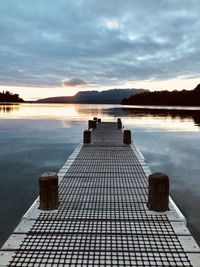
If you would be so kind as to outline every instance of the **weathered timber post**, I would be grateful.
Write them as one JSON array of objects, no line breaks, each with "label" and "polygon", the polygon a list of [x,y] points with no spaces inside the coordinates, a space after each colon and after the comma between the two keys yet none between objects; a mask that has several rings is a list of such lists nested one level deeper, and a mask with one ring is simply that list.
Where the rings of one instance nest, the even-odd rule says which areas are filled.
[{"label": "weathered timber post", "polygon": [[101,118],[98,118],[98,123],[101,123]]},{"label": "weathered timber post", "polygon": [[39,179],[39,194],[40,202],[39,209],[44,210],[53,210],[58,208],[59,206],[58,187],[58,177],[56,173],[52,172],[48,172],[41,175]]},{"label": "weathered timber post", "polygon": [[89,130],[85,130],[83,134],[83,142],[84,144],[88,144],[91,143],[91,131]]},{"label": "weathered timber post", "polygon": [[98,121],[94,120],[92,122],[92,128],[95,129],[97,128],[97,122]]},{"label": "weathered timber post", "polygon": [[96,129],[97,125],[96,127],[97,124],[97,121],[95,120],[89,120],[88,123],[88,129]]},{"label": "weathered timber post", "polygon": [[93,122],[94,121],[90,120],[88,122],[88,129],[94,128],[93,127]]},{"label": "weathered timber post", "polygon": [[167,175],[163,173],[158,172],[150,175],[149,176],[149,184],[148,201],[147,206],[150,210],[158,212],[164,212],[170,209],[169,208],[168,206],[169,204],[169,179]]},{"label": "weathered timber post", "polygon": [[93,120],[96,121],[98,120],[97,117],[94,117]]},{"label": "weathered timber post", "polygon": [[118,129],[121,129],[122,127],[122,123],[120,117],[119,119],[118,117],[117,122]]},{"label": "weathered timber post", "polygon": [[129,130],[124,130],[123,137],[123,143],[126,144],[131,144],[131,131]]}]

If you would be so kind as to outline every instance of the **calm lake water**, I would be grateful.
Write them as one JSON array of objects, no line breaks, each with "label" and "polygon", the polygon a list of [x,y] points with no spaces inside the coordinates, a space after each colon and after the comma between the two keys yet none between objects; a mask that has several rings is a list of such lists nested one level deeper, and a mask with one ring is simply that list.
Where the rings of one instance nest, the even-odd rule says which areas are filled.
[{"label": "calm lake water", "polygon": [[132,107],[124,107],[117,105],[110,105],[36,104],[21,104],[19,105],[0,105],[0,215],[0,246],[4,242],[18,223],[23,215],[38,195],[38,178],[41,173],[49,171],[58,171],[67,158],[81,140],[83,131],[87,126],[87,120],[96,116],[101,117],[102,120],[115,121],[117,117],[121,117],[126,128],[132,130],[132,134],[135,144],[139,147],[143,154],[152,171],[161,171],[168,174],[171,182],[170,187],[171,195],[187,219],[189,228],[200,245],[200,123],[200,109],[196,108],[186,108],[183,110],[180,108],[173,109],[169,107],[165,109],[149,107],[149,109],[142,107],[138,108]]}]

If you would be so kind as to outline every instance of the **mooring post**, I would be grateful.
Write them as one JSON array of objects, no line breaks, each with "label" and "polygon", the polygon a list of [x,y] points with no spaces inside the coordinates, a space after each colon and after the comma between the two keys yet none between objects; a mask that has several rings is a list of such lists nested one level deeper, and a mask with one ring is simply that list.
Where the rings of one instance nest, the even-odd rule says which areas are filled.
[{"label": "mooring post", "polygon": [[120,118],[119,119],[118,117],[117,122],[118,129],[122,129],[122,122]]},{"label": "mooring post", "polygon": [[150,210],[158,212],[164,212],[168,210],[169,210],[169,179],[167,175],[163,173],[157,172],[150,175],[149,176],[149,182],[148,201],[147,206]]},{"label": "mooring post", "polygon": [[88,129],[94,128],[93,127],[93,122],[94,121],[90,120],[88,122]]},{"label": "mooring post", "polygon": [[92,122],[92,128],[95,129],[97,128],[97,122],[98,121],[94,120]]},{"label": "mooring post", "polygon": [[101,123],[101,118],[98,118],[98,123]]},{"label": "mooring post", "polygon": [[52,172],[48,172],[41,175],[39,179],[39,194],[40,202],[39,209],[44,210],[53,210],[58,208],[59,206],[58,187],[58,177],[56,173]]},{"label": "mooring post", "polygon": [[89,130],[85,130],[83,134],[83,143],[86,144],[90,144],[91,142],[91,131]]},{"label": "mooring post", "polygon": [[124,130],[123,137],[123,143],[126,144],[131,144],[131,131],[129,130]]}]

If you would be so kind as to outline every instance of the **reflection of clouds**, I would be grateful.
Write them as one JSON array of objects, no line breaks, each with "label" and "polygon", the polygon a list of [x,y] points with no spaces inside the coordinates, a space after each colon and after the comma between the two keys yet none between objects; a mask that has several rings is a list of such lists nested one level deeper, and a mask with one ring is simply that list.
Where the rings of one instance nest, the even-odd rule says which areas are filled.
[{"label": "reflection of clouds", "polygon": [[148,164],[153,172],[160,171],[168,174],[170,179],[170,194],[178,205],[187,219],[196,239],[200,244],[200,231],[199,227],[200,217],[199,207],[200,199],[200,181],[199,177],[200,169],[199,161],[200,157],[200,146],[197,145],[200,143],[200,136],[199,132],[153,132],[155,131],[147,132],[135,132],[132,124],[132,130],[135,142],[141,150]]},{"label": "reflection of clouds", "polygon": [[62,120],[62,127],[65,128],[70,128],[71,127],[71,123],[67,122],[69,121]]},{"label": "reflection of clouds", "polygon": [[[199,175],[200,169],[199,164],[200,152],[200,148],[196,145],[200,143],[200,136],[198,132],[189,133],[173,132],[156,132],[147,133],[143,132],[137,133],[137,131],[134,135],[135,141],[137,143],[146,159],[146,160],[150,165],[153,171],[161,171],[165,172],[170,176],[172,184],[171,189],[174,190],[185,190],[183,184],[188,188],[199,193],[200,183]],[[192,188],[196,183],[197,187]],[[200,199],[200,193],[199,196]]]},{"label": "reflection of clouds", "polygon": [[189,178],[192,179],[199,176],[199,167],[200,149],[197,145],[200,141],[200,136],[198,132],[189,133],[173,132],[134,132],[134,129],[132,127],[133,136],[136,143],[139,146],[147,161],[151,166],[153,171],[164,171],[171,175],[171,177],[178,177],[182,180],[188,179],[187,181],[189,185]]}]

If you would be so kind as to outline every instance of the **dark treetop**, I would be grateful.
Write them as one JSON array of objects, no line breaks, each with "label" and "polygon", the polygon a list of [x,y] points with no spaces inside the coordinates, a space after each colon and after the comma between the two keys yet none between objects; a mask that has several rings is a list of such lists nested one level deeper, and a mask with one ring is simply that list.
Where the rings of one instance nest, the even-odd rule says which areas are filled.
[{"label": "dark treetop", "polygon": [[124,98],[121,103],[123,105],[160,105],[181,106],[200,106],[200,83],[196,88],[190,91],[186,90],[179,91],[175,90],[170,92],[171,91],[164,90],[166,91],[161,91],[149,92],[149,91],[141,93],[136,95],[132,95],[127,98]]},{"label": "dark treetop", "polygon": [[3,92],[5,91],[1,92],[0,93],[0,102],[24,102],[24,101],[21,97],[20,99],[18,94],[12,94],[11,92],[7,91]]}]

